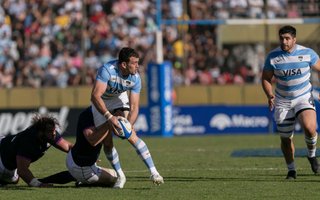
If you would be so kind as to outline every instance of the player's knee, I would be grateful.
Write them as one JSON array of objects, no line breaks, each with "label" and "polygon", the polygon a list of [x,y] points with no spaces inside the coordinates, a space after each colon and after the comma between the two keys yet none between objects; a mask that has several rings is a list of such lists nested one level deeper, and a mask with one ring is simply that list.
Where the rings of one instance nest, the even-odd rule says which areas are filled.
[{"label": "player's knee", "polygon": [[130,137],[129,139],[128,137],[128,140],[131,144],[135,144],[139,139],[139,137],[137,136],[135,131],[132,131],[132,133]]},{"label": "player's knee", "polygon": [[316,133],[316,126],[310,125],[306,125],[304,128],[305,135],[311,137],[315,135]]},{"label": "player's knee", "polygon": [[293,132],[288,133],[286,132],[287,133],[281,132],[279,132],[279,133],[281,140],[291,140],[293,137]]},{"label": "player's knee", "polygon": [[103,145],[104,151],[107,152],[111,152],[113,147],[113,143],[111,142],[104,142]]}]

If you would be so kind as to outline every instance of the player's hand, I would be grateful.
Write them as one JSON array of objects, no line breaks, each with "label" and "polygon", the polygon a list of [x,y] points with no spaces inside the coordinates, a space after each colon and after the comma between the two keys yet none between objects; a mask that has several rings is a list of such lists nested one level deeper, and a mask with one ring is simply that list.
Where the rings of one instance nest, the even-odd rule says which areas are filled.
[{"label": "player's hand", "polygon": [[268,102],[270,111],[272,111],[274,108],[274,102],[275,96],[274,95],[270,95],[268,98]]},{"label": "player's hand", "polygon": [[121,128],[118,122],[118,120],[117,116],[112,116],[109,120],[108,122],[115,128]]}]

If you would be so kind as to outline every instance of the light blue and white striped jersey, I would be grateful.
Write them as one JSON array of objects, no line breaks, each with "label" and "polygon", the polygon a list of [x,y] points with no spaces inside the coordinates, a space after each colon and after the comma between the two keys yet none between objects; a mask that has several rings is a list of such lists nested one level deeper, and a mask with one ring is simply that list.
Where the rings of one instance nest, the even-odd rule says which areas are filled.
[{"label": "light blue and white striped jersey", "polygon": [[312,86],[310,82],[311,71],[311,67],[318,61],[319,57],[312,49],[296,44],[295,49],[290,53],[284,51],[279,47],[271,51],[267,56],[263,70],[270,70],[274,71],[274,75],[276,80],[276,86],[275,91],[276,95],[291,100],[303,95],[311,91],[312,90]]},{"label": "light blue and white striped jersey", "polygon": [[96,81],[101,81],[107,84],[107,88],[105,92],[102,96],[103,99],[110,97],[118,96],[122,93],[126,91],[130,91],[134,93],[140,93],[141,89],[141,79],[139,73],[137,73],[134,75],[129,74],[129,75],[125,77],[121,75],[118,66],[118,60],[114,60],[104,64],[103,66],[99,67],[96,77]]}]

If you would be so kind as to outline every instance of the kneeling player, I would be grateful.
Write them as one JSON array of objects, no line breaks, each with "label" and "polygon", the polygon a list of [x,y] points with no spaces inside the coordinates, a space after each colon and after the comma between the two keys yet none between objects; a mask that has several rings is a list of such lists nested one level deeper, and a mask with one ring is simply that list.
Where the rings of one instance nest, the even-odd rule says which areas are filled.
[{"label": "kneeling player", "polygon": [[102,145],[101,143],[109,133],[109,124],[107,123],[97,129],[94,126],[93,118],[92,114],[91,107],[89,107],[81,113],[78,119],[77,130],[76,142],[74,146],[67,156],[66,164],[70,174],[75,178],[77,182],[81,182],[83,184],[92,184],[108,186],[110,187],[113,186],[117,179],[117,175],[115,171],[111,169],[108,169],[97,166],[96,162],[99,156]]}]

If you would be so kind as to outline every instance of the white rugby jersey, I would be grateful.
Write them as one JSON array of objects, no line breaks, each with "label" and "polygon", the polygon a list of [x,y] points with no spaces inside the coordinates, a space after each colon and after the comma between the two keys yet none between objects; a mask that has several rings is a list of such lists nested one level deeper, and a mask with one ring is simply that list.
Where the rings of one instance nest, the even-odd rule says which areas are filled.
[{"label": "white rugby jersey", "polygon": [[309,92],[311,92],[312,88],[310,81],[311,71],[311,67],[318,61],[319,57],[312,49],[296,44],[295,49],[290,53],[284,51],[279,47],[271,51],[267,56],[263,70],[273,70],[276,81],[276,86],[275,91],[276,95],[291,100],[299,97]]},{"label": "white rugby jersey", "polygon": [[102,97],[104,99],[111,97],[118,96],[122,93],[129,90],[132,92],[136,93],[140,93],[141,87],[141,79],[139,73],[137,73],[134,75],[129,74],[129,75],[125,77],[121,75],[117,64],[119,60],[114,60],[104,64],[104,65],[99,68],[97,74],[96,79],[97,81],[101,81],[107,84],[107,88],[105,92]]}]

